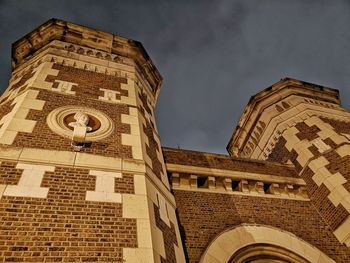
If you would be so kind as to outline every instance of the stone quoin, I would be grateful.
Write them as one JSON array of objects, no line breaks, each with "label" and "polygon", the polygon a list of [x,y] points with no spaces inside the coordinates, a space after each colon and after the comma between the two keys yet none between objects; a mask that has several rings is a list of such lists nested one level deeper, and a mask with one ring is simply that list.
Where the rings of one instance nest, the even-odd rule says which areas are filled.
[{"label": "stone quoin", "polygon": [[285,78],[253,96],[247,105],[228,143],[228,155],[162,147],[154,113],[162,82],[161,76],[140,42],[57,19],[51,19],[13,44],[12,49],[12,75],[7,88],[0,99],[0,262],[82,262],[171,263],[175,262],[230,263],[305,262],[309,263],[350,262],[350,113],[341,106],[338,90],[289,78]]}]

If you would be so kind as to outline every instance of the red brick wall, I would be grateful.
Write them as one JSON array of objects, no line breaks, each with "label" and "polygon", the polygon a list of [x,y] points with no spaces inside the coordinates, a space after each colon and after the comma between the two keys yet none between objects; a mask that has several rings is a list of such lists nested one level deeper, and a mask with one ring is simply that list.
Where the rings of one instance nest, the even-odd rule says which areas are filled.
[{"label": "red brick wall", "polygon": [[180,223],[184,230],[183,239],[190,262],[198,262],[202,254],[213,238],[218,234],[228,228],[236,226],[242,223],[260,224],[273,226],[293,233],[307,242],[317,247],[336,261],[347,263],[350,256],[350,251],[344,246],[340,244],[311,203],[307,201],[302,201],[245,196],[212,193],[208,193],[174,190],[175,197],[178,208],[178,214]]},{"label": "red brick wall", "polygon": [[102,73],[85,70],[68,66],[64,66],[59,64],[54,64],[52,68],[60,71],[57,76],[47,76],[46,81],[54,83],[53,87],[57,87],[58,83],[53,82],[57,80],[65,81],[79,84],[72,90],[76,92],[76,96],[83,100],[88,99],[98,99],[99,96],[103,96],[103,92],[99,88],[107,89],[115,91],[119,91],[121,94],[117,96],[117,99],[120,99],[120,95],[124,96],[128,96],[128,91],[121,89],[121,83],[127,83],[126,78],[104,74]]},{"label": "red brick wall", "polygon": [[67,95],[41,89],[37,98],[38,99],[46,101],[43,110],[31,110],[26,118],[30,120],[36,120],[37,122],[32,133],[25,133],[19,132],[12,146],[40,148],[51,150],[57,150],[72,151],[71,139],[58,135],[49,128],[46,122],[47,115],[53,110],[59,107],[69,105],[89,107],[96,109],[106,114],[114,121],[115,127],[115,131],[107,138],[94,142],[92,142],[91,147],[83,148],[81,152],[96,154],[107,156],[118,157],[132,158],[131,146],[125,146],[121,144],[121,133],[130,133],[130,125],[121,123],[121,114],[129,114],[129,109],[127,105],[119,104],[111,104],[91,99],[85,99],[83,100],[77,96]]},{"label": "red brick wall", "polygon": [[297,175],[294,168],[283,165],[273,163],[265,161],[251,160],[249,159],[232,157],[220,154],[216,154],[201,152],[187,150],[167,148],[162,148],[164,157],[166,163],[173,164],[185,165],[220,169],[254,173],[263,174],[280,175],[292,177],[296,177]]},{"label": "red brick wall", "polygon": [[[56,167],[55,172],[46,172],[43,179],[41,186],[50,188],[47,199],[3,196],[0,203],[0,262],[7,262],[55,262],[59,261],[70,262],[93,261],[122,262],[122,247],[137,247],[136,220],[122,218],[122,204],[114,203],[85,201],[86,191],[95,189],[95,177],[88,174],[89,170],[63,167]],[[0,184],[17,184],[22,171],[14,168],[16,164],[12,162],[2,162],[0,168]],[[116,178],[115,192],[133,194],[133,175],[123,174],[123,178]]]}]

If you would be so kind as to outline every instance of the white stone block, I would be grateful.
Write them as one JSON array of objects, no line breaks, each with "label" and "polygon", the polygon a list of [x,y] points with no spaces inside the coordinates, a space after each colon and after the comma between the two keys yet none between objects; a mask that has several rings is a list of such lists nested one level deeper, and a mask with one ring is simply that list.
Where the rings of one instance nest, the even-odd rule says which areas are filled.
[{"label": "white stone block", "polygon": [[87,191],[86,196],[86,200],[88,201],[111,202],[120,203],[122,202],[120,193],[116,193],[114,192],[115,186],[115,178],[122,178],[122,173],[104,171],[94,170],[90,170],[90,175],[95,176],[96,176],[96,180],[95,191]]},{"label": "white stone block", "polygon": [[1,199],[3,194],[5,190],[7,185],[3,184],[0,184],[0,199]]},{"label": "white stone block", "polygon": [[137,125],[139,124],[139,120],[137,116],[128,115],[124,114],[122,114],[121,117],[121,121],[124,123],[133,124],[137,124]]},{"label": "white stone block", "polygon": [[140,147],[141,147],[141,141],[140,136],[131,135],[127,134],[122,134],[122,144],[125,145]]},{"label": "white stone block", "polygon": [[136,218],[147,219],[149,218],[149,214],[147,196],[141,195],[122,194],[123,212],[123,217],[126,218]]},{"label": "white stone block", "polygon": [[137,233],[138,247],[141,248],[152,248],[152,242],[151,225],[150,220],[146,219],[137,219]]},{"label": "white stone block", "polygon": [[136,175],[135,173],[134,178],[134,188],[135,194],[140,195],[145,195],[147,194],[146,187],[146,179],[144,175]]},{"label": "white stone block", "polygon": [[121,203],[122,201],[121,194],[119,193],[104,192],[94,191],[87,191],[86,194],[86,199],[87,201],[106,202]]},{"label": "white stone block", "polygon": [[167,203],[164,197],[159,193],[157,193],[158,204],[160,217],[164,223],[166,223],[170,228],[170,222],[167,209],[168,204]]},{"label": "white stone block", "polygon": [[153,250],[150,248],[123,248],[123,263],[153,263],[155,262],[154,257]]},{"label": "white stone block", "polygon": [[8,185],[5,190],[3,194],[4,195],[8,196],[23,197],[42,198],[46,198],[49,190],[49,188],[42,187],[24,186]]},{"label": "white stone block", "polygon": [[53,172],[56,168],[52,166],[36,165],[22,163],[18,163],[16,167],[18,169],[23,169],[21,177],[17,185],[8,185],[4,191],[3,195],[10,196],[16,196],[40,198],[46,198],[49,190],[49,188],[44,187],[40,187],[43,177],[46,171]]},{"label": "white stone block", "polygon": [[19,119],[13,118],[9,124],[7,129],[10,131],[14,131],[30,133],[33,131],[34,127],[35,127],[36,121],[23,119]]}]

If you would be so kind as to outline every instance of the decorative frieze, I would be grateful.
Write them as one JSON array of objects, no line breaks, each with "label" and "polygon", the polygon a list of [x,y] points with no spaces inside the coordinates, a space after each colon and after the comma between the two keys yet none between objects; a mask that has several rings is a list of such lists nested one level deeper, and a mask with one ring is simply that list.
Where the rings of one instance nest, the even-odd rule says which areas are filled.
[{"label": "decorative frieze", "polygon": [[172,188],[176,190],[181,190],[198,191],[218,193],[235,194],[239,194],[258,195],[262,197],[288,198],[294,199],[309,200],[306,190],[305,184],[292,184],[289,182],[283,182],[282,177],[280,183],[273,183],[266,181],[258,181],[250,179],[233,179],[228,177],[218,176],[193,175],[187,174],[172,173],[170,177]]}]

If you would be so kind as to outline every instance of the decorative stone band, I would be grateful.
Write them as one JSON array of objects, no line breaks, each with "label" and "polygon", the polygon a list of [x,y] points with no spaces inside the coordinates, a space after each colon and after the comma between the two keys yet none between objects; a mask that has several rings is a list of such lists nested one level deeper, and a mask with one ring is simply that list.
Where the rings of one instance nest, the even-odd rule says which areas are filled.
[{"label": "decorative stone band", "polygon": [[249,173],[237,171],[203,168],[195,168],[190,166],[167,164],[167,169],[171,174],[171,180],[172,188],[179,190],[196,191],[218,193],[252,195],[258,195],[263,197],[292,199],[305,200],[309,200],[306,190],[304,179],[287,177]]},{"label": "decorative stone band", "polygon": [[96,170],[101,170],[106,171],[138,174],[141,175],[145,175],[157,186],[159,191],[165,196],[168,202],[175,206],[175,201],[174,197],[165,185],[159,181],[150,168],[141,160],[122,158],[112,157],[108,157],[100,155],[69,151],[56,151],[32,148],[8,147],[4,147],[0,146],[0,161],[5,160],[27,162],[39,165],[43,164],[48,164],[54,166],[65,166]]},{"label": "decorative stone band", "polygon": [[[340,158],[350,155],[350,142],[348,138],[338,133],[328,124],[322,121],[319,117],[313,116],[303,122],[308,127],[317,127],[318,133],[312,133],[312,138],[299,139],[302,133],[297,127],[292,127],[285,131],[282,136],[284,137],[287,143],[285,145],[288,151],[295,151],[296,155],[294,162],[299,168],[301,176],[307,180],[309,170],[312,176],[310,182],[316,185],[315,187],[309,186],[310,199],[317,203],[331,202],[331,207],[320,209],[320,214],[327,219],[327,223],[331,225],[338,240],[349,247],[350,243],[350,193],[345,187],[347,180],[344,174],[337,172],[333,173],[329,170],[331,165],[338,165],[338,162],[343,162]],[[327,160],[326,154],[330,152],[335,152],[340,157],[331,161]],[[329,147],[323,142],[328,139],[332,140],[337,146],[332,148]],[[316,147],[321,156],[315,156],[309,149],[312,145]],[[344,218],[337,217],[337,209],[344,210]],[[333,213],[333,217],[328,216]]]},{"label": "decorative stone band", "polygon": [[326,117],[331,119],[342,120],[340,121],[348,120],[349,122],[350,117],[349,113],[340,110],[328,109],[325,111],[321,108],[315,105],[313,109],[308,109],[304,111],[295,113],[291,116],[281,122],[281,119],[272,120],[269,126],[270,132],[265,132],[261,137],[258,144],[250,158],[260,159],[264,160],[268,157],[278,140],[281,136],[283,132],[290,128],[295,126],[297,122],[305,121],[310,118],[314,117],[318,118],[318,116]]},{"label": "decorative stone band", "polygon": [[302,97],[293,95],[283,100],[290,104],[290,106],[282,112],[278,112],[272,105],[270,109],[266,109],[259,120],[258,124],[256,124],[254,130],[249,136],[249,138],[240,154],[241,157],[248,157],[256,159],[266,159],[281,135],[284,131],[299,122],[307,119],[313,116],[324,116],[332,119],[343,120],[350,120],[350,114],[342,109],[338,105],[322,103],[323,104],[311,104]]},{"label": "decorative stone band", "polygon": [[[256,225],[248,225],[244,224],[231,229],[228,229],[217,236],[213,239],[202,256],[199,262],[204,263],[235,262],[245,262],[236,258],[232,259],[232,256],[235,256],[246,247],[251,246],[255,246],[263,244],[267,247],[271,245],[278,248],[273,255],[278,256],[283,256],[283,262],[303,262],[324,263],[335,263],[335,261],[330,258],[320,250],[303,240],[289,232],[268,226]],[[296,257],[300,260],[295,261]],[[261,249],[265,249],[263,245]],[[263,252],[264,250],[259,251]]]}]

